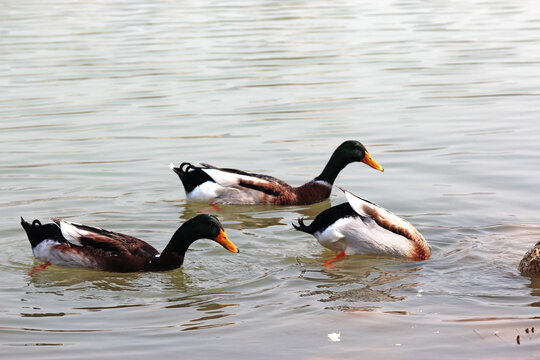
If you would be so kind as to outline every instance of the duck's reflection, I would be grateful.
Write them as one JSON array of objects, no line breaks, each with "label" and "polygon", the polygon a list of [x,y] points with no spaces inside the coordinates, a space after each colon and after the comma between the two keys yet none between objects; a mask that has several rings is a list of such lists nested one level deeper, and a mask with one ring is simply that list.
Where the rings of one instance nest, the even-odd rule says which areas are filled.
[{"label": "duck's reflection", "polygon": [[[409,263],[404,266],[397,266],[405,260],[386,257],[356,255],[348,258],[330,269],[321,267],[306,271],[301,275],[305,279],[315,283],[315,290],[306,290],[300,296],[315,296],[321,302],[330,304],[327,308],[344,311],[368,311],[373,310],[377,303],[402,301],[406,299],[403,290],[415,289],[421,286],[420,282],[422,265],[418,263]],[[327,258],[321,256],[320,260]]]},{"label": "duck's reflection", "polygon": [[[233,297],[238,293],[226,292],[216,292],[210,293],[196,286],[189,275],[178,269],[169,272],[151,273],[132,273],[122,274],[82,269],[65,268],[52,266],[45,271],[40,272],[30,277],[30,284],[33,288],[28,290],[29,293],[51,294],[63,297],[68,293],[89,301],[77,301],[78,307],[66,307],[66,312],[55,314],[48,312],[44,314],[42,308],[37,308],[20,315],[27,317],[34,317],[76,315],[80,313],[72,310],[84,310],[92,312],[107,311],[113,311],[126,308],[155,308],[165,311],[181,308],[186,308],[186,314],[192,314],[177,324],[184,331],[205,329],[233,325],[235,321],[223,321],[223,319],[237,314],[233,311],[239,304],[232,302],[228,302],[228,298]],[[104,291],[109,294],[104,302],[97,303],[91,299],[102,299]],[[144,296],[137,294],[129,295],[129,292],[144,292]],[[194,315],[193,310],[200,313]],[[184,296],[173,295],[180,293]]]},{"label": "duck's reflection", "polygon": [[[540,297],[540,277],[536,276],[532,277],[530,277],[530,283],[528,286],[531,290],[530,294],[531,296]],[[536,301],[529,304],[529,306],[538,307],[540,307],[540,301]]]},{"label": "duck's reflection", "polygon": [[288,217],[292,213],[298,215],[295,217],[302,217],[313,218],[322,211],[331,206],[330,199],[316,204],[307,206],[290,206],[278,207],[267,205],[219,205],[218,209],[207,204],[203,203],[188,203],[180,205],[181,220],[185,221],[201,213],[210,213],[216,215],[225,226],[236,230],[253,229],[258,229],[265,228],[277,225],[291,225],[285,218],[286,213]]},{"label": "duck's reflection", "polygon": [[84,283],[85,288],[90,288],[114,291],[127,290],[134,289],[133,284],[139,277],[141,273],[129,273],[121,274],[82,268],[72,268],[56,266],[49,266],[46,270],[40,271],[30,276],[28,284],[33,286],[37,289],[41,289],[45,292],[55,292],[55,288],[68,289],[80,288]]}]

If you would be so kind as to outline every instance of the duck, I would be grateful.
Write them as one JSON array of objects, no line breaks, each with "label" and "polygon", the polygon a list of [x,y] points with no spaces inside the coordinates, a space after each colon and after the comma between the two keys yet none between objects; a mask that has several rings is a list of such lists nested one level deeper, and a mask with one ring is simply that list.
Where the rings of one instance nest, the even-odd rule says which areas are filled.
[{"label": "duck", "polygon": [[536,276],[540,275],[540,242],[538,242],[525,254],[523,258],[520,262],[518,266],[518,271],[524,276]]},{"label": "duck", "polygon": [[42,224],[37,218],[32,223],[26,222],[21,216],[21,224],[27,234],[35,258],[49,265],[52,264],[61,266],[87,268],[113,272],[165,271],[178,268],[183,264],[186,251],[194,241],[205,238],[213,240],[228,250],[234,253],[239,253],[237,246],[229,240],[222,225],[215,216],[207,214],[201,214],[190,219],[178,228],[165,248],[161,253],[148,243],[135,237],[112,231],[55,218],[49,223]]},{"label": "duck", "polygon": [[429,245],[421,234],[407,221],[395,215],[389,211],[338,186],[345,194],[347,202],[324,210],[307,226],[302,218],[298,219],[298,224],[292,224],[295,229],[313,235],[321,245],[329,249],[340,252],[335,258],[327,261],[326,264],[339,259],[347,255],[362,254],[386,255],[407,258],[413,260],[428,260],[431,254]]},{"label": "duck", "polygon": [[178,167],[173,164],[168,165],[179,177],[184,187],[188,201],[208,201],[214,204],[262,204],[285,205],[308,205],[323,201],[329,198],[333,184],[340,172],[349,164],[353,162],[362,162],[379,171],[384,171],[383,167],[376,162],[360,142],[353,140],[348,140],[339,145],[333,153],[321,173],[312,180],[298,187],[294,187],[281,180],[271,176],[247,172],[230,168],[219,168],[202,162],[199,167],[183,161]]}]

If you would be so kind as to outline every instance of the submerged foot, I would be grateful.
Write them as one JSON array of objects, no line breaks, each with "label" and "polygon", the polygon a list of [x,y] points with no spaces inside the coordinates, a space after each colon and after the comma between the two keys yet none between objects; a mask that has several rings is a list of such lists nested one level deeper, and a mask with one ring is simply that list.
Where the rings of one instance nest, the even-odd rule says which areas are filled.
[{"label": "submerged foot", "polygon": [[37,265],[31,268],[28,274],[30,276],[31,276],[35,274],[40,271],[45,270],[48,266],[52,265],[51,262],[47,262],[39,265]]},{"label": "submerged foot", "polygon": [[326,261],[322,264],[327,268],[325,269],[329,270],[333,268],[333,266],[331,263],[344,257],[345,256],[345,252],[340,252],[336,257]]},{"label": "submerged foot", "polygon": [[196,211],[198,213],[208,213],[215,212],[221,210],[221,208],[217,205],[213,203],[211,203],[209,208]]}]

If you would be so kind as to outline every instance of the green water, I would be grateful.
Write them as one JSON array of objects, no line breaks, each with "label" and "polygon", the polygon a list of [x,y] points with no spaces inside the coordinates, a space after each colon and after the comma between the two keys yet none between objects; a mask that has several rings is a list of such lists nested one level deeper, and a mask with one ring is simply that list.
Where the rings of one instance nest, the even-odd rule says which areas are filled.
[{"label": "green water", "polygon": [[[540,240],[538,184],[540,177],[540,59],[540,14],[535,1],[394,1],[388,2],[324,1],[129,1],[71,2],[54,0],[46,4],[38,1],[4,1],[0,6],[0,244],[0,356],[7,359],[165,358],[228,359],[405,359],[534,358],[540,349],[540,282],[519,275],[515,268],[526,250]],[[120,274],[55,267],[28,276],[36,262],[18,219],[60,217],[137,236],[162,250],[179,224],[208,207],[204,204],[187,204],[179,180],[167,165],[171,162],[203,162],[273,175],[297,186],[318,175],[334,148],[347,138],[361,141],[386,171],[382,174],[360,163],[347,166],[335,183],[412,221],[432,246],[432,259],[422,262],[371,256],[350,256],[328,269],[320,264],[336,255],[320,246],[312,236],[294,231],[290,223],[303,215],[310,219],[329,206],[346,201],[337,190],[328,201],[310,207],[224,206],[216,214],[241,252],[235,255],[206,240],[193,244],[181,269],[163,273]],[[327,334],[340,332],[342,341],[330,342]]]}]

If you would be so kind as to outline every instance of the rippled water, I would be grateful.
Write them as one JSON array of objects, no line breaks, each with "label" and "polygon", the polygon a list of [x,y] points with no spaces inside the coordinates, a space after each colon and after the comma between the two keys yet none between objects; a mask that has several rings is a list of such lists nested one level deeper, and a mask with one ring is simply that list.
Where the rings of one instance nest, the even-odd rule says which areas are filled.
[{"label": "rippled water", "polygon": [[[325,1],[136,1],[48,2],[7,0],[0,3],[0,181],[1,201],[0,353],[3,358],[44,358],[56,359],[167,356],[212,359],[355,359],[368,353],[370,358],[534,358],[540,348],[540,281],[520,276],[515,268],[524,252],[540,239],[538,184],[540,177],[540,58],[540,12],[536,1],[393,1],[389,2]],[[422,262],[371,256],[351,256],[328,269],[320,264],[335,255],[306,234],[294,232],[290,224],[300,216],[312,218],[323,209],[346,201],[336,190],[329,201],[304,207],[224,206],[216,213],[242,252],[234,255],[207,241],[198,242],[189,250],[184,268],[164,273],[119,274],[55,267],[28,276],[36,262],[18,219],[61,217],[132,234],[162,249],[178,225],[206,208],[205,204],[187,204],[178,178],[167,167],[168,162],[199,161],[271,174],[298,185],[317,175],[335,147],[345,139],[360,139],[386,171],[381,174],[361,164],[351,164],[338,176],[337,184],[380,204],[415,224],[432,246],[432,259]],[[329,342],[327,334],[341,332],[341,342]]]}]

